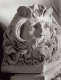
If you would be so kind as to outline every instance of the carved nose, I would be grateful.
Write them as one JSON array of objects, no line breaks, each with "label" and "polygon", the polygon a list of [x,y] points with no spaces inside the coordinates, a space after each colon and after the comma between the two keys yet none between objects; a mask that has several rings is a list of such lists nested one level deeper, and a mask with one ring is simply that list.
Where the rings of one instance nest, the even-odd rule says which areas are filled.
[{"label": "carved nose", "polygon": [[42,33],[42,28],[40,23],[38,23],[34,25],[35,30],[34,33],[35,37],[38,37],[36,38],[41,37]]}]

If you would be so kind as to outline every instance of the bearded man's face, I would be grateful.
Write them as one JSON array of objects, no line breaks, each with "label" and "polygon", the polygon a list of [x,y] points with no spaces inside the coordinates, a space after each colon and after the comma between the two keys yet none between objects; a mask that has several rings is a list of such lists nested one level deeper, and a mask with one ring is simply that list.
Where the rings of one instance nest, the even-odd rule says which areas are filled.
[{"label": "bearded man's face", "polygon": [[[7,36],[6,35],[8,35],[9,39],[11,42],[11,43],[8,47],[7,49],[6,47],[6,43],[8,42],[4,41],[5,52],[9,58],[8,61],[11,64],[15,64],[21,59],[19,58],[23,58],[23,55],[25,60],[26,58],[25,63],[27,59],[28,61],[28,59],[31,60],[32,64],[33,59],[37,59],[37,61],[41,62],[42,57],[41,59],[42,54],[44,57],[42,58],[46,57],[46,59],[50,57],[51,57],[51,56],[53,52],[53,47],[55,51],[57,47],[57,46],[56,30],[55,29],[56,23],[55,25],[53,22],[52,15],[52,10],[53,12],[52,8],[47,9],[43,6],[38,5],[34,5],[30,7],[23,7],[25,6],[19,7],[19,10],[18,8],[17,13],[14,18],[10,25],[5,36],[6,36],[7,39]],[[14,56],[15,54],[16,60],[11,60],[10,56],[13,57],[12,54],[13,52]],[[54,24],[54,26],[53,28],[53,24]],[[52,43],[54,42],[54,44]],[[54,41],[53,40],[54,38]],[[11,49],[13,50],[10,50]]]}]

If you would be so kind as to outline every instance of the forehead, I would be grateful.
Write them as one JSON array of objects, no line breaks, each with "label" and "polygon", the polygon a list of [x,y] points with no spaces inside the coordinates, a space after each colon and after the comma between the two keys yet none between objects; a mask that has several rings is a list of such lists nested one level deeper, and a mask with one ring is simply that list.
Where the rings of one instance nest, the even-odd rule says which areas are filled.
[{"label": "forehead", "polygon": [[[20,9],[19,9],[18,13],[21,14],[22,13],[22,15],[25,15],[25,12],[28,15],[28,14],[31,14],[31,17],[24,17],[24,16],[22,16],[23,18],[27,18],[33,26],[33,24],[35,24],[35,23],[40,22],[41,24],[42,22],[49,22],[50,21],[51,22],[50,15],[51,15],[52,11],[51,9],[47,9],[46,7],[43,6],[38,4],[35,4],[31,6],[28,6],[27,8],[26,5],[24,8],[26,7],[26,9],[23,10],[23,7],[20,7]],[[28,13],[30,11],[30,13]],[[21,22],[20,24],[22,24]],[[28,11],[28,10],[30,10]],[[22,9],[21,8],[22,8]],[[21,10],[22,10],[22,11]],[[19,12],[20,12],[20,13]],[[20,19],[21,20],[21,19]]]}]

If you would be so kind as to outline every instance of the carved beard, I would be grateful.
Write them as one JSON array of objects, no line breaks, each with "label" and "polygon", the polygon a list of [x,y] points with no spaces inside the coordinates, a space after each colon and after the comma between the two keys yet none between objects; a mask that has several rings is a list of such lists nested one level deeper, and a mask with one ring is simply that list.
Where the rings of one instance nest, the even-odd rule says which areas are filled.
[{"label": "carved beard", "polygon": [[[51,17],[52,13],[52,9],[51,8],[46,10],[47,9],[43,9],[42,11],[42,15],[41,13],[39,14],[41,15],[36,15],[40,13],[38,13],[38,9],[34,8],[36,9],[32,8],[34,9],[30,8],[26,9],[28,10],[29,9],[31,10],[31,14],[28,18],[25,13],[24,15],[24,17],[19,11],[19,15],[18,13],[16,18],[16,15],[10,26],[5,34],[4,45],[4,50],[6,54],[6,56],[8,56],[7,60],[9,64],[16,64],[21,61],[19,60],[21,59],[25,60],[26,64],[28,59],[29,60],[30,60],[33,65],[33,61],[34,59],[38,62],[42,62],[44,59],[45,56],[46,58],[46,59],[51,56],[53,49],[54,48],[56,48],[56,41],[54,41],[54,45],[53,47],[53,43],[52,39],[54,38],[54,40],[56,36],[55,34],[56,30],[54,33],[54,28],[52,26],[53,23]],[[51,40],[51,36],[53,35],[55,35],[55,37],[53,36]],[[50,45],[50,46],[47,44],[48,42]],[[26,13],[29,14],[27,11]],[[47,12],[44,12],[45,11]],[[37,14],[36,13],[37,11]],[[14,55],[16,56],[13,56]],[[42,58],[43,57],[43,60]]]}]

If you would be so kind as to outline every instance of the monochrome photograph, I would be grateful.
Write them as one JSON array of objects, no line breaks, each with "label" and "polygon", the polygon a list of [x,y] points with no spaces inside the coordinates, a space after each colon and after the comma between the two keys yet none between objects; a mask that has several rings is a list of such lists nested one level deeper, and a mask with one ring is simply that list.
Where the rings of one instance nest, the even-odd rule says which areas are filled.
[{"label": "monochrome photograph", "polygon": [[0,80],[61,80],[61,0],[4,0],[0,0]]}]

